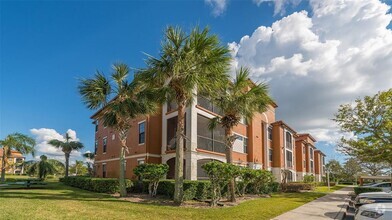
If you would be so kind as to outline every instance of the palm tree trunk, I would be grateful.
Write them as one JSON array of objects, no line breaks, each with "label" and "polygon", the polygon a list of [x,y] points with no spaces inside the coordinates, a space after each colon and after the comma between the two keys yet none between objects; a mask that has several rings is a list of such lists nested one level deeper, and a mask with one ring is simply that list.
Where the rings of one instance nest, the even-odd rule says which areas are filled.
[{"label": "palm tree trunk", "polygon": [[2,161],[1,178],[1,182],[4,182],[5,180],[5,164],[6,156],[6,152],[5,148],[7,147],[3,146],[3,150]]},{"label": "palm tree trunk", "polygon": [[178,122],[177,126],[176,143],[176,151],[175,172],[175,182],[174,201],[175,203],[180,204],[182,203],[183,193],[183,183],[184,177],[183,173],[184,165],[183,159],[184,161],[184,130],[185,124],[184,126],[185,110],[185,101],[182,101],[178,102]]},{"label": "palm tree trunk", "polygon": [[125,177],[125,150],[127,147],[126,145],[127,131],[120,131],[120,137],[121,145],[120,158],[120,168],[119,183],[120,193],[120,197],[124,197],[127,196],[126,186]]},{"label": "palm tree trunk", "polygon": [[70,153],[65,153],[65,177],[68,177],[69,167],[69,163]]},{"label": "palm tree trunk", "polygon": [[[225,129],[226,143],[226,159],[227,163],[233,163],[232,149],[233,143],[232,139],[233,133],[231,128],[227,128]],[[229,183],[228,187],[229,193],[229,198],[230,202],[236,202],[235,193],[235,180],[236,179],[232,178]]]}]

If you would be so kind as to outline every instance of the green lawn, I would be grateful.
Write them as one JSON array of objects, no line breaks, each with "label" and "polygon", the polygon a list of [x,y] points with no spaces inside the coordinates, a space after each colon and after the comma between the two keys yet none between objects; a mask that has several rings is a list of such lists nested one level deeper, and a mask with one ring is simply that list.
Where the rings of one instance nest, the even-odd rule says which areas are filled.
[{"label": "green lawn", "polygon": [[337,190],[347,187],[348,186],[338,185],[335,186],[331,186],[329,191],[327,186],[322,186],[316,187],[315,191],[314,189],[315,192],[326,193],[330,193]]},{"label": "green lawn", "polygon": [[235,207],[206,209],[204,208],[194,208],[176,207],[147,204],[138,204],[125,201],[121,201],[104,194],[90,192],[66,186],[61,183],[55,182],[51,182],[40,189],[0,189],[0,219],[108,219],[134,219],[138,218],[145,219],[213,219],[217,218],[222,219],[269,219],[283,213],[302,205],[326,194],[325,192],[290,193],[281,194],[275,194],[270,198],[262,198],[245,202]]}]

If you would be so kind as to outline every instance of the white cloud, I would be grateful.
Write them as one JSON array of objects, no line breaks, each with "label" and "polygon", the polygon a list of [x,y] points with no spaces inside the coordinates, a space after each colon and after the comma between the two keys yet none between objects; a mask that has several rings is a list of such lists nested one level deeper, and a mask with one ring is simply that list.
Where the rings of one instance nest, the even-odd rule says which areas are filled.
[{"label": "white cloud", "polygon": [[392,84],[392,31],[386,27],[392,21],[392,16],[389,12],[390,6],[377,0],[361,1],[310,1],[312,12],[312,17],[306,11],[296,12],[273,23],[270,27],[260,26],[250,36],[246,35],[238,42],[229,43],[234,59],[232,66],[233,70],[243,65],[249,67],[251,71],[251,78],[256,81],[268,81],[271,92],[278,105],[277,116],[285,121],[299,131],[312,133],[319,141],[336,141],[340,135],[336,126],[331,120],[339,105],[345,103],[350,102],[359,97],[375,94],[376,92],[390,88]]},{"label": "white cloud", "polygon": [[[37,153],[36,160],[40,155],[44,154],[49,157],[47,158],[55,159],[59,160],[63,162],[65,161],[64,153],[60,149],[56,148],[51,145],[48,144],[48,141],[55,139],[63,141],[65,141],[64,136],[57,132],[56,130],[47,128],[38,128],[40,129],[32,128],[34,129],[30,129],[31,134],[35,136],[36,141],[37,145],[36,150],[36,155]],[[81,156],[81,152],[79,151],[72,151],[70,157],[70,161],[74,161],[75,159],[79,159]],[[70,129],[67,130],[68,135],[72,138],[73,141],[79,141],[74,130]]]},{"label": "white cloud", "polygon": [[254,3],[258,6],[265,2],[274,3],[274,15],[281,14],[279,15],[283,15],[286,13],[286,9],[285,8],[289,5],[296,6],[302,1],[300,0],[253,0]]},{"label": "white cloud", "polygon": [[212,14],[216,17],[221,15],[222,14],[223,14],[227,7],[227,0],[205,0],[205,3],[211,7],[212,9]]}]

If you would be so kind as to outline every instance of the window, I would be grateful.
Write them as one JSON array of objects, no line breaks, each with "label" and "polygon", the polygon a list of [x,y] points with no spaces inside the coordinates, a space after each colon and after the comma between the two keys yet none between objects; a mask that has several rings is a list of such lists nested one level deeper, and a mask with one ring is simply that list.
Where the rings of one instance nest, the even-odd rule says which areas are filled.
[{"label": "window", "polygon": [[145,162],[145,160],[143,159],[138,159],[137,161],[138,165],[146,163]]},{"label": "window", "polygon": [[104,137],[103,140],[103,153],[106,153],[107,147],[107,137]]},{"label": "window", "polygon": [[248,138],[245,138],[244,136],[244,151],[242,152],[247,153],[248,143]]},{"label": "window", "polygon": [[287,166],[291,168],[292,166],[293,168],[293,156],[291,151],[286,150],[286,160]]},{"label": "window", "polygon": [[269,126],[268,129],[268,139],[271,140],[272,140],[272,126]]},{"label": "window", "polygon": [[169,101],[171,102],[167,102],[167,112],[170,112],[176,110],[178,107],[177,103],[174,101]]},{"label": "window", "polygon": [[326,157],[322,156],[322,165],[325,165],[325,158]]},{"label": "window", "polygon": [[303,154],[306,154],[306,146],[303,146]]},{"label": "window", "polygon": [[310,148],[310,158],[313,159],[314,157],[314,155],[313,148]]},{"label": "window", "polygon": [[293,173],[290,171],[288,171],[287,176],[287,182],[292,182],[293,180]]},{"label": "window", "polygon": [[213,112],[217,114],[222,114],[222,112],[220,108],[216,106],[208,99],[202,96],[198,96],[197,99],[197,105],[200,106],[205,109],[211,112]]},{"label": "window", "polygon": [[221,126],[217,126],[212,132],[208,127],[208,126],[210,119],[201,115],[197,114],[197,122],[198,148],[210,151],[222,153],[225,153],[226,147],[225,149],[224,139],[225,135],[224,134],[224,130]]},{"label": "window", "polygon": [[145,142],[145,122],[141,122],[140,124],[139,122],[139,144],[144,144]]},{"label": "window", "polygon": [[313,172],[314,170],[314,162],[312,161],[310,161],[310,172]]},{"label": "window", "polygon": [[290,132],[286,132],[286,148],[292,149],[292,136]]},{"label": "window", "polygon": [[102,177],[105,178],[106,178],[106,164],[102,164]]},{"label": "window", "polygon": [[95,149],[94,154],[98,153],[97,152],[98,144],[98,140],[95,140]]},{"label": "window", "polygon": [[99,121],[97,119],[95,122],[95,132],[99,131],[98,130]]},{"label": "window", "polygon": [[306,168],[306,160],[303,160],[303,167]]},{"label": "window", "polygon": [[273,150],[271,149],[269,149],[269,161],[272,162],[273,160]]},{"label": "window", "polygon": [[[176,149],[176,137],[177,129],[178,117],[176,116],[169,119],[167,119],[167,150],[172,150]],[[185,127],[184,131],[186,134],[186,121],[185,119],[184,126]],[[184,140],[184,147],[186,143],[186,140]]]},{"label": "window", "polygon": [[115,140],[115,134],[112,134],[112,140]]},{"label": "window", "polygon": [[128,161],[124,160],[124,171],[126,171],[127,167],[127,162]]}]

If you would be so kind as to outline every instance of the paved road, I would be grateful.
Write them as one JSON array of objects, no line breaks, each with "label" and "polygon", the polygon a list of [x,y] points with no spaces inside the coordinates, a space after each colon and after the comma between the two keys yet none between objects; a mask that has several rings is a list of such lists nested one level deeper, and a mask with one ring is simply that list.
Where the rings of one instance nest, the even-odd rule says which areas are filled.
[{"label": "paved road", "polygon": [[352,191],[352,187],[346,187],[325,196],[303,205],[297,208],[274,218],[273,220],[308,220],[343,219],[344,214],[346,210],[346,205],[348,204],[349,198],[348,193]]}]

